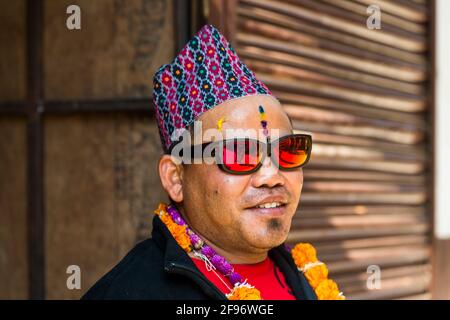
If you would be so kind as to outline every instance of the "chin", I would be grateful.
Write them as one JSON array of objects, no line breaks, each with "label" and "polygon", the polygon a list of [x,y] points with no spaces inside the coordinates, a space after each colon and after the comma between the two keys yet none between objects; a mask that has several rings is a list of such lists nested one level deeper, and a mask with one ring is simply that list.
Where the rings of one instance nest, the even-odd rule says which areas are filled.
[{"label": "chin", "polygon": [[269,239],[271,240],[265,239],[258,242],[255,242],[254,246],[261,249],[265,250],[269,250],[279,246],[284,243],[285,239],[285,237],[277,239]]},{"label": "chin", "polygon": [[291,224],[291,220],[284,217],[275,217],[260,219],[262,218],[255,219],[253,215],[250,219],[246,219],[246,221],[240,224],[247,226],[243,229],[240,229],[245,233],[241,235],[247,240],[247,243],[256,248],[266,249],[270,249],[278,246],[285,242],[288,236]]},{"label": "chin", "polygon": [[268,232],[267,231],[263,234],[255,236],[253,242],[256,247],[258,247],[266,249],[271,249],[278,246],[282,244],[286,241],[288,234],[289,233],[284,231],[279,231],[275,233],[273,232]]}]

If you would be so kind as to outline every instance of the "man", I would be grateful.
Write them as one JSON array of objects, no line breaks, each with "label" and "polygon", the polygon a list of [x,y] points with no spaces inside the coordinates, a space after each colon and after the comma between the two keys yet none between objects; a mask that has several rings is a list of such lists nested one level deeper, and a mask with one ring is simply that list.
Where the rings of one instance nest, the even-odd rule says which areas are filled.
[{"label": "man", "polygon": [[[154,101],[164,154],[159,161],[159,173],[162,185],[170,200],[170,205],[161,204],[155,212],[152,237],[137,245],[125,258],[86,293],[85,299],[309,299],[323,298],[327,299],[342,298],[333,282],[327,278],[328,272],[324,264],[317,260],[314,249],[309,244],[299,244],[291,253],[284,244],[299,202],[303,181],[302,166],[306,164],[310,156],[312,142],[310,135],[294,134],[291,122],[278,101],[241,61],[224,37],[212,26],[208,25],[203,27],[170,64],[161,67],[154,78]],[[198,127],[204,133],[198,142]]]}]

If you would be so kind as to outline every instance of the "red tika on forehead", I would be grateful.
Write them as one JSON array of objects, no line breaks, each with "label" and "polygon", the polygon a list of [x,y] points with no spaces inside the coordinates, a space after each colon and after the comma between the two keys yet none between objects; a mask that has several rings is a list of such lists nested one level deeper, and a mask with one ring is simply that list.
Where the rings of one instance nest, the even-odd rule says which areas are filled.
[{"label": "red tika on forehead", "polygon": [[203,113],[228,100],[251,95],[265,94],[272,95],[267,87],[255,77],[254,73],[241,61],[232,47],[220,32],[213,25],[205,25],[189,42],[181,51],[171,64],[164,65],[155,73],[153,99],[156,114],[156,118],[160,133],[162,144],[165,151],[169,150],[172,144],[178,140],[179,133],[190,125]]}]

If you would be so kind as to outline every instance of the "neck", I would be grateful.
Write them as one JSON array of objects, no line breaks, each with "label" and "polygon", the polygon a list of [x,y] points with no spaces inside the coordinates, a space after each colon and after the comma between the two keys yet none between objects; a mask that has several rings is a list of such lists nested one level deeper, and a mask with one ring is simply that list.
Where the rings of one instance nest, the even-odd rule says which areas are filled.
[{"label": "neck", "polygon": [[201,234],[197,233],[204,241],[208,245],[213,248],[216,252],[227,260],[231,264],[253,264],[261,262],[265,260],[268,255],[268,251],[254,252],[231,251],[226,249],[215,243],[209,240]]},{"label": "neck", "polygon": [[226,248],[225,247],[210,239],[193,227],[185,213],[184,208],[177,206],[177,209],[185,221],[194,232],[208,245],[213,249],[221,256],[227,260],[231,264],[253,264],[258,263],[263,261],[267,258],[268,254],[268,250],[260,249],[256,249],[252,251],[234,250]]}]

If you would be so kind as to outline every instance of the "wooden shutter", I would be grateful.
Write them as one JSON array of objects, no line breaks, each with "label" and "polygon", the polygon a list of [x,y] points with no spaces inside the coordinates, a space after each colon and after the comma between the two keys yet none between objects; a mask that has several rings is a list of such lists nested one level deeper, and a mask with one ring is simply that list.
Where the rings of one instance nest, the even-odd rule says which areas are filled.
[{"label": "wooden shutter", "polygon": [[[46,299],[77,299],[120,260],[138,241],[149,237],[153,211],[159,201],[165,201],[165,195],[160,184],[157,172],[158,157],[161,152],[158,130],[151,112],[152,75],[164,63],[171,60],[174,54],[173,0],[134,0],[78,1],[82,11],[82,28],[78,32],[64,28],[67,17],[64,13],[70,1],[44,0],[45,14],[43,23],[44,81],[45,90],[44,141],[45,237]],[[66,284],[66,267],[72,264],[78,265],[82,271],[82,290],[68,290]]]},{"label": "wooden shutter", "polygon": [[0,144],[0,299],[26,299],[28,294],[28,284],[27,225],[27,167],[29,163],[27,159],[27,123],[26,118],[17,116],[15,112],[18,104],[23,103],[26,99],[26,45],[25,0],[16,1],[0,1]]},{"label": "wooden shutter", "polygon": [[[304,0],[273,1],[265,0],[241,0],[234,2],[234,17],[230,17],[230,3],[226,5],[228,18],[236,24],[226,29],[235,31],[229,34],[240,56],[269,87],[282,102],[293,121],[295,129],[312,132],[314,144],[310,164],[304,170],[304,183],[298,212],[294,219],[288,242],[311,242],[317,247],[320,259],[329,265],[331,275],[349,299],[429,298],[430,252],[429,165],[432,156],[428,135],[430,124],[428,120],[428,25],[429,15],[427,1],[327,0],[316,1]],[[375,3],[381,7],[381,30],[371,30],[366,27],[367,7]],[[368,268],[371,264],[381,267],[381,289],[370,290],[367,286]]]},{"label": "wooden shutter", "polygon": [[[103,275],[109,270],[139,241],[150,236],[152,213],[159,201],[166,201],[167,197],[160,185],[157,167],[161,151],[159,134],[152,111],[152,76],[162,64],[171,60],[175,52],[174,0],[105,0],[101,1],[79,0],[18,0],[14,1],[0,0],[0,141],[0,299],[78,299]],[[81,8],[81,30],[66,29],[66,9],[74,3]],[[71,290],[67,288],[68,268],[71,264],[81,268],[81,290]]]}]

